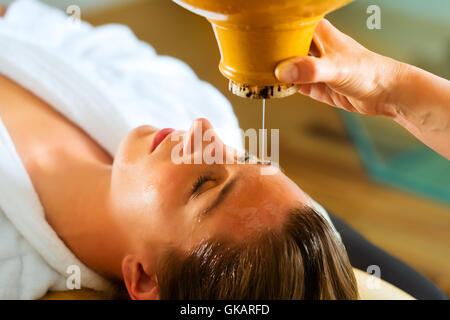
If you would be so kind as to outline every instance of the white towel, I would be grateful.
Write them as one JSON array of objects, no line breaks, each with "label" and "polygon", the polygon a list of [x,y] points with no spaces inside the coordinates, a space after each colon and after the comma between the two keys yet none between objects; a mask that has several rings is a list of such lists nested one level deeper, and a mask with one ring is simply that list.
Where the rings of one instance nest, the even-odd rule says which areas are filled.
[{"label": "white towel", "polygon": [[[173,58],[156,55],[152,47],[138,40],[128,28],[120,25],[109,25],[95,28],[85,23],[73,24],[64,13],[33,0],[21,0],[13,3],[9,8],[5,17],[0,19],[0,73],[12,79],[38,96],[79,126],[113,156],[121,140],[132,129],[143,124],[150,124],[157,127],[173,127],[179,129],[187,129],[196,117],[207,117],[230,145],[240,148],[242,144],[237,120],[228,101],[217,90],[207,83],[199,80],[191,69],[184,63]],[[42,297],[48,290],[67,290],[68,267],[74,265],[81,268],[81,286],[102,291],[110,290],[110,284],[96,273],[85,266],[75,257],[45,220],[45,213],[28,175],[0,118],[0,299],[34,299]]]},{"label": "white towel", "polygon": [[[107,25],[95,28],[86,23],[75,24],[62,12],[33,0],[17,0],[9,8],[5,17],[0,19],[0,73],[12,79],[39,97],[81,128],[113,156],[120,142],[131,129],[143,124],[149,124],[159,128],[170,127],[187,130],[194,118],[203,117],[208,118],[225,143],[238,149],[242,149],[242,136],[230,103],[211,85],[198,79],[192,70],[184,63],[176,59],[157,55],[151,46],[138,40],[127,27],[119,25]],[[0,299],[34,299],[42,297],[48,290],[66,290],[67,268],[73,264],[81,268],[81,286],[102,291],[110,290],[110,284],[96,273],[85,266],[75,257],[45,220],[45,213],[28,175],[0,118]],[[317,210],[328,217],[323,207]]]}]

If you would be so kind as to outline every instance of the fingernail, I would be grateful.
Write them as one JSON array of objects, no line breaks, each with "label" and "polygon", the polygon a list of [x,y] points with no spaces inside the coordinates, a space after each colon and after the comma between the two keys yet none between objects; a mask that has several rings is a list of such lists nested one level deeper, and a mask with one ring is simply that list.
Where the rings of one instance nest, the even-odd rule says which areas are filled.
[{"label": "fingernail", "polygon": [[277,68],[275,74],[276,72],[276,77],[282,82],[287,83],[291,83],[297,81],[299,76],[299,72],[297,67],[294,63],[290,61],[285,61],[287,62],[282,62]]}]

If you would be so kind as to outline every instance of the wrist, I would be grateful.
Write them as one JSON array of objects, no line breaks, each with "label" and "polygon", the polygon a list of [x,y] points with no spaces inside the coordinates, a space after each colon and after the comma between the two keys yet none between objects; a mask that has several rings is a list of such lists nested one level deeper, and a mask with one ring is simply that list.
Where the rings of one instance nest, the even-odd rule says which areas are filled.
[{"label": "wrist", "polygon": [[399,63],[397,75],[391,91],[391,95],[389,101],[389,106],[391,118],[411,131],[424,133],[431,132],[441,132],[450,130],[450,108],[448,108],[450,97],[450,82],[446,80],[414,66],[403,63]]},{"label": "wrist", "polygon": [[410,88],[412,73],[412,66],[404,63],[387,58],[389,66],[384,72],[385,76],[385,81],[383,82],[383,86],[381,102],[380,115],[386,116],[393,119],[402,118],[407,111],[405,108],[408,104],[407,100],[411,98]]}]

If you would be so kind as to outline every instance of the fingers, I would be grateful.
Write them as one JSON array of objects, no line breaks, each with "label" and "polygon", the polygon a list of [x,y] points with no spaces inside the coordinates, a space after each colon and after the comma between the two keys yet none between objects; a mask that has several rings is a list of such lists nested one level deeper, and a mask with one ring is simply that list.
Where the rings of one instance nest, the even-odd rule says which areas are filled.
[{"label": "fingers", "polygon": [[282,62],[276,67],[275,74],[279,81],[286,83],[296,83],[300,84],[322,82],[331,82],[336,80],[337,70],[326,56],[327,52],[327,48],[330,44],[340,31],[335,28],[328,20],[322,19],[318,24],[315,32],[313,41],[317,51],[315,56],[299,57],[289,59]]},{"label": "fingers", "polygon": [[324,18],[318,24],[316,28],[310,50],[310,54],[316,57],[321,57],[326,55],[326,48],[337,44],[333,44],[333,42],[337,37],[337,33],[342,33]]},{"label": "fingers", "polygon": [[325,19],[320,20],[316,28],[315,33],[316,34],[320,37],[324,39],[326,39],[335,35],[341,33],[338,29],[333,26],[328,20],[324,18]]},{"label": "fingers", "polygon": [[355,112],[356,110],[346,96],[338,94],[329,88],[326,84],[322,83],[315,84],[308,84],[302,85],[300,89],[299,88],[299,93],[310,97],[313,99],[331,106],[343,109],[348,111]]},{"label": "fingers", "polygon": [[[337,29],[326,19],[322,19],[317,26],[314,36],[314,43],[317,48],[316,53],[312,52],[313,56],[297,57],[286,60],[282,62],[276,67],[275,74],[279,81],[286,83],[295,83],[300,84],[324,82],[333,85],[339,85],[343,79],[341,79],[344,73],[342,70],[346,69],[341,65],[341,72],[338,65],[334,61],[340,61],[339,56],[345,55],[348,50],[345,49],[349,41],[345,41],[348,37]],[[350,62],[347,58],[343,63],[346,64]]]},{"label": "fingers", "polygon": [[325,49],[324,45],[320,39],[317,35],[314,35],[312,44],[311,44],[308,56],[320,57],[324,56],[326,52]]},{"label": "fingers", "polygon": [[276,67],[275,74],[279,81],[286,83],[294,83],[301,84],[322,82],[331,83],[337,80],[337,74],[338,74],[336,66],[331,63],[328,58],[319,58],[308,56],[292,58],[282,62]]},{"label": "fingers", "polygon": [[307,87],[300,90],[299,91],[299,92],[308,96],[315,100],[332,106],[336,106],[332,97],[331,96],[327,86],[323,83],[319,83],[315,84],[308,84],[301,87]]}]

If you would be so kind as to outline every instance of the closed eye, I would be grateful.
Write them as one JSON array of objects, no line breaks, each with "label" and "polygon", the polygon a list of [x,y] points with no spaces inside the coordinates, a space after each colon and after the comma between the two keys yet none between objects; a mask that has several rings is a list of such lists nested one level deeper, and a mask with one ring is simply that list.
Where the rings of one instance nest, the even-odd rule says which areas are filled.
[{"label": "closed eye", "polygon": [[212,181],[217,181],[210,175],[202,175],[198,177],[197,180],[193,183],[191,191],[191,198],[195,198],[201,194],[202,188],[207,182]]}]

